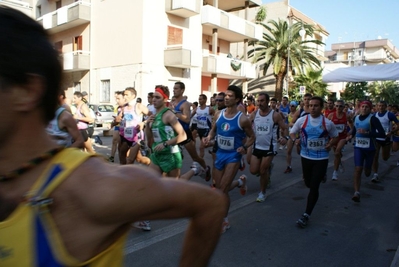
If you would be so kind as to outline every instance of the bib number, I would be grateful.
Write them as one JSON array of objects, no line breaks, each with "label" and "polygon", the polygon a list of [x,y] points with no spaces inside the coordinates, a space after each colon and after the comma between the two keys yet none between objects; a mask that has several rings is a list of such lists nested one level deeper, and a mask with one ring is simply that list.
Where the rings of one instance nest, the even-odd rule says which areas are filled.
[{"label": "bib number", "polygon": [[307,141],[307,145],[308,149],[313,150],[321,150],[325,148],[325,144],[326,140],[323,138],[315,138],[317,139],[312,139]]},{"label": "bib number", "polygon": [[257,125],[256,127],[256,131],[257,135],[265,135],[269,134],[270,130],[270,129],[269,125]]},{"label": "bib number", "polygon": [[341,133],[345,130],[345,125],[343,124],[338,124],[336,125],[335,125],[338,132]]},{"label": "bib number", "polygon": [[370,138],[358,137],[356,137],[356,144],[355,142],[356,147],[363,148],[369,148],[370,146]]},{"label": "bib number", "polygon": [[162,140],[158,129],[152,129],[152,132],[154,140],[155,143],[159,143],[163,141]]},{"label": "bib number", "polygon": [[218,141],[217,139],[218,145],[219,147],[224,150],[234,150],[234,137],[226,137],[218,135]]}]

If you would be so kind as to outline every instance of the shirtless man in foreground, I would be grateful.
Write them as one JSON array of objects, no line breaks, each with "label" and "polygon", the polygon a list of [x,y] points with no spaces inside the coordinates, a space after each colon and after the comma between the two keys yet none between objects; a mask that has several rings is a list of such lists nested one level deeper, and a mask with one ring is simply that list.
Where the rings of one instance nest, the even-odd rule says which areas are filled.
[{"label": "shirtless man in foreground", "polygon": [[59,57],[42,26],[26,15],[14,9],[0,7],[0,89],[0,162],[0,246],[12,252],[1,259],[1,266],[122,266],[124,243],[133,221],[168,219],[186,217],[191,219],[185,237],[179,266],[206,266],[219,239],[221,225],[227,209],[227,198],[220,192],[198,184],[166,179],[147,168],[134,165],[119,166],[111,164],[98,157],[70,148],[60,148],[48,135],[45,129],[49,121],[54,117],[61,85],[62,68]]}]

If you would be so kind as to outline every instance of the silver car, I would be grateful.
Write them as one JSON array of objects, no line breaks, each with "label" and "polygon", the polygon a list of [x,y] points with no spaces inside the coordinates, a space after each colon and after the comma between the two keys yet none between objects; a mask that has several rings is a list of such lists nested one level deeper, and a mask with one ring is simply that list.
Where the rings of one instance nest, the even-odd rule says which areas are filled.
[{"label": "silver car", "polygon": [[100,126],[106,123],[110,123],[114,120],[114,116],[116,116],[115,107],[109,104],[89,104],[89,108],[93,110],[95,115],[95,120],[96,126]]}]

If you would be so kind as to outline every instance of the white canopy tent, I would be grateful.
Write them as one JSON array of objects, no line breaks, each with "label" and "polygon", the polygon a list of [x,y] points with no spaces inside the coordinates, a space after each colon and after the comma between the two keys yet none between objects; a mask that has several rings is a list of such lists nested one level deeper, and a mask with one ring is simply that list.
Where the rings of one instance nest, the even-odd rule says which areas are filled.
[{"label": "white canopy tent", "polygon": [[393,63],[389,64],[382,64],[369,66],[347,67],[343,68],[339,68],[323,75],[323,81],[327,83],[344,82],[353,82],[374,81],[399,80],[399,63]]}]

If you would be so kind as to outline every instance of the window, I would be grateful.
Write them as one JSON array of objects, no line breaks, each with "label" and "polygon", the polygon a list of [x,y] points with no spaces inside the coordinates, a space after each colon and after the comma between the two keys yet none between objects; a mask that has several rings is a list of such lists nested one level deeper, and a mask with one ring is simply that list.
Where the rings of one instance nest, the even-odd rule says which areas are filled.
[{"label": "window", "polygon": [[54,43],[54,47],[56,51],[58,51],[59,54],[62,54],[63,42],[61,41]]},{"label": "window", "polygon": [[[209,44],[209,48],[208,46],[209,50],[209,52],[211,52],[212,54],[213,50],[212,51],[213,47],[213,46]],[[217,54],[221,53],[220,52],[220,48],[218,45],[217,50]]]},{"label": "window", "polygon": [[182,45],[183,39],[183,31],[182,29],[170,26],[168,26],[168,34],[167,45]]},{"label": "window", "polygon": [[82,36],[77,36],[73,38],[73,51],[79,51],[83,50],[82,43]]},{"label": "window", "polygon": [[81,92],[81,83],[79,82],[74,82],[73,84],[74,88],[74,92]]},{"label": "window", "polygon": [[101,80],[100,98],[100,102],[110,102],[110,80]]},{"label": "window", "polygon": [[37,18],[41,17],[42,16],[41,5],[38,5],[36,8],[36,12]]},{"label": "window", "polygon": [[60,0],[58,1],[56,1],[56,10],[62,7],[62,1]]}]

